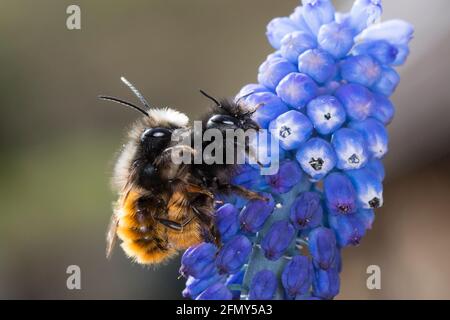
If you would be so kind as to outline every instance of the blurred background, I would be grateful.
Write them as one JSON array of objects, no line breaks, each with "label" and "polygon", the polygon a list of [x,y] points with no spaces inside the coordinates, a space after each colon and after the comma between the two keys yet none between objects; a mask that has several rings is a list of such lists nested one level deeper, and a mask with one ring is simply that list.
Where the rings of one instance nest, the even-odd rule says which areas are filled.
[{"label": "blurred background", "polygon": [[[198,93],[198,88],[203,88],[215,95],[232,96],[244,85],[255,81],[258,66],[272,50],[265,38],[265,26],[273,17],[288,15],[298,4],[298,0],[194,0],[64,1],[2,0],[0,4],[0,253],[0,298],[63,299],[93,298],[180,299],[184,279],[177,280],[179,261],[154,269],[131,264],[118,247],[111,261],[105,260],[105,233],[114,196],[109,187],[109,178],[115,153],[121,145],[127,128],[138,115],[115,105],[96,100],[97,94],[109,94],[128,99],[135,99],[119,80],[122,74],[134,82],[155,106],[174,106],[196,119],[208,103]],[[396,119],[390,127],[390,151],[386,159],[385,206],[378,211],[374,227],[359,247],[345,250],[340,299],[450,299],[450,211],[449,207],[450,187],[450,24],[447,0],[384,0],[384,19],[401,18],[415,24],[416,32],[407,66],[400,69],[402,81],[393,99],[397,108]],[[381,266],[382,289],[370,291],[366,288],[366,267],[373,264]],[[81,266],[82,290],[66,289],[66,267],[73,264]],[[81,30],[66,30],[66,7],[74,3],[81,7]],[[334,0],[339,10],[349,10],[352,1]]]}]

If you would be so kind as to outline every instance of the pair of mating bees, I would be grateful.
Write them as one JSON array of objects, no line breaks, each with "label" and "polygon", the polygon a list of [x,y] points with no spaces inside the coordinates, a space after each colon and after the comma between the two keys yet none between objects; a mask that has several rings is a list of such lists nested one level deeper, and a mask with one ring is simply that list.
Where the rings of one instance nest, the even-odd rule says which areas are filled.
[{"label": "pair of mating bees", "polygon": [[[237,165],[224,164],[186,163],[176,164],[172,159],[172,152],[184,151],[194,157],[196,152],[202,152],[208,143],[202,142],[202,150],[195,150],[193,146],[180,144],[171,138],[176,132],[183,131],[192,137],[197,133],[188,125],[189,120],[186,115],[170,108],[152,108],[142,94],[124,77],[120,78],[140,100],[142,107],[114,97],[100,95],[101,99],[115,102],[138,111],[144,115],[132,127],[129,133],[128,141],[124,146],[117,160],[114,170],[113,183],[118,193],[118,197],[107,234],[107,258],[111,255],[117,236],[122,242],[121,246],[129,258],[141,264],[156,264],[166,261],[182,250],[204,241],[220,243],[219,235],[214,224],[214,215],[217,195],[235,193],[250,199],[265,199],[256,193],[232,184],[231,180],[237,169]],[[256,109],[250,110],[238,101],[218,100],[201,91],[201,93],[214,102],[214,107],[202,120],[202,133],[208,129],[217,129],[224,133],[229,129],[259,130],[259,126],[250,118]],[[223,141],[223,153],[226,157],[226,146],[228,141]]]}]

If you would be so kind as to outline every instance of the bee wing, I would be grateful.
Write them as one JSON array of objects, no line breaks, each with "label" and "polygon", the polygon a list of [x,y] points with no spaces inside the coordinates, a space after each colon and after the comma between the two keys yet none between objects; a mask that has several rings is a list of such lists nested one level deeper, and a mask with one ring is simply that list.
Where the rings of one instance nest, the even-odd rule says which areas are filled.
[{"label": "bee wing", "polygon": [[112,253],[117,237],[116,232],[119,221],[119,219],[115,213],[111,216],[111,217],[109,225],[107,230],[106,237],[106,257],[109,259],[111,257]]}]

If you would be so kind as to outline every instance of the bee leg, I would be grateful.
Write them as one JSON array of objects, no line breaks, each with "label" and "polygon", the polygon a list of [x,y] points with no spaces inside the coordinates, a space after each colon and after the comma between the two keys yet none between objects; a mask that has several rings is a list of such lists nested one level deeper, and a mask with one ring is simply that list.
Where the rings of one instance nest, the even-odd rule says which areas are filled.
[{"label": "bee leg", "polygon": [[193,220],[194,216],[192,216],[188,218],[181,223],[176,222],[171,220],[160,218],[155,218],[156,222],[157,221],[166,227],[176,231],[183,231],[183,228],[187,225]]},{"label": "bee leg", "polygon": [[245,198],[252,200],[259,200],[266,201],[266,203],[269,199],[253,191],[247,189],[243,187],[231,184],[227,184],[222,188],[226,188],[229,192],[233,192]]}]

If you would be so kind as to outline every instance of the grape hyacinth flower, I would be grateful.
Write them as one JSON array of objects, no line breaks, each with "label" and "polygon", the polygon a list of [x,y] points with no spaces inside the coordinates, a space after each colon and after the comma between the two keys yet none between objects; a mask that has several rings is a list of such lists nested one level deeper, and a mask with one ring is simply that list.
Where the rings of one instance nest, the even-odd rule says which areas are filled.
[{"label": "grape hyacinth flower", "polygon": [[[386,127],[393,120],[395,109],[390,98],[399,84],[400,76],[395,68],[406,61],[414,29],[409,23],[399,20],[380,22],[382,11],[382,0],[356,0],[349,12],[336,12],[331,0],[303,0],[291,15],[273,19],[268,25],[266,34],[269,42],[276,51],[268,56],[258,71],[258,82],[244,86],[235,98],[250,106],[259,106],[252,118],[280,144],[280,151],[271,155],[270,162],[279,162],[279,172],[266,176],[261,175],[258,165],[243,164],[233,179],[234,183],[264,195],[269,201],[243,199],[235,194],[220,199],[226,202],[215,210],[215,224],[221,236],[221,245],[204,243],[188,249],[183,255],[180,273],[187,278],[183,297],[200,300],[207,299],[266,299],[311,300],[333,299],[339,292],[342,266],[341,252],[344,248],[360,244],[364,236],[372,227],[375,217],[375,210],[383,205],[383,183],[385,172],[382,160],[388,150],[388,136]],[[255,155],[267,154],[270,148],[258,145]]]}]

